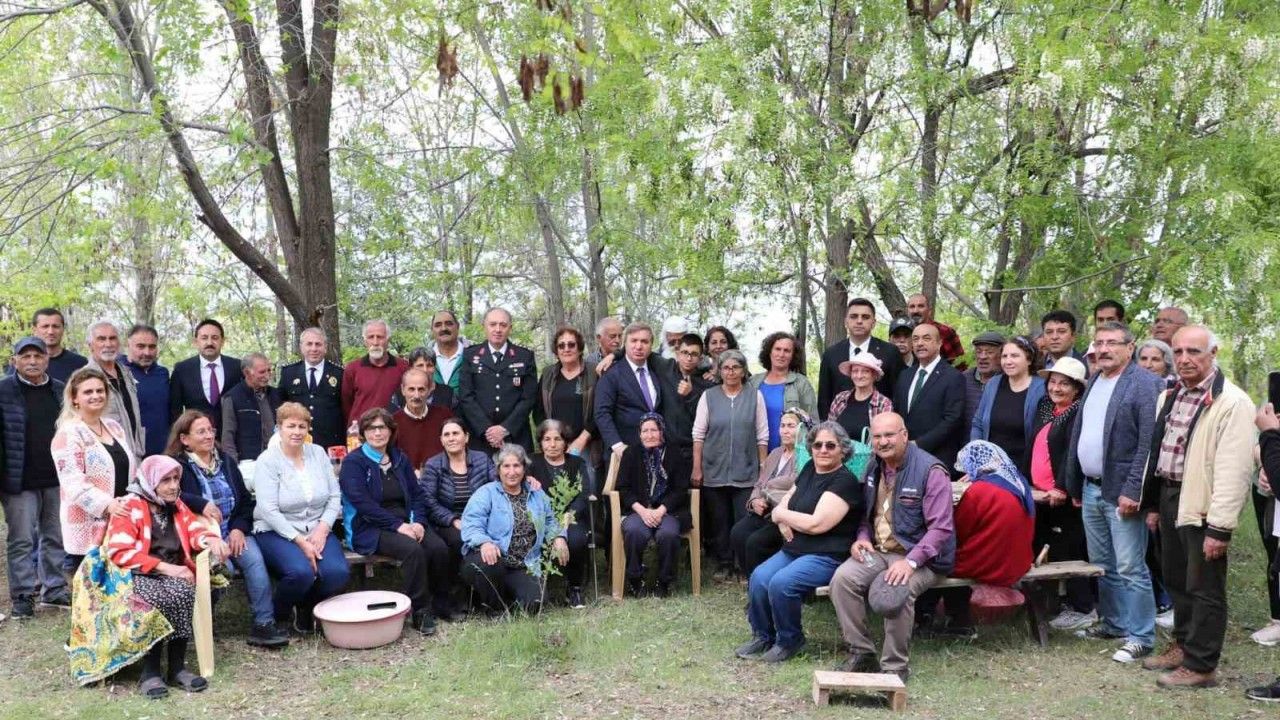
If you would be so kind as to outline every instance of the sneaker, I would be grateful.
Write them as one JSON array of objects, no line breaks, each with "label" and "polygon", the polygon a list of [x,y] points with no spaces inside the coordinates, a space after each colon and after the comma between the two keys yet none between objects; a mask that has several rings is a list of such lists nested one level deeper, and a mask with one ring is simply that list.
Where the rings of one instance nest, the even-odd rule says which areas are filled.
[{"label": "sneaker", "polygon": [[1113,654],[1112,659],[1117,662],[1126,663],[1132,663],[1140,659],[1151,655],[1153,651],[1152,647],[1130,641],[1125,643]]},{"label": "sneaker", "polygon": [[803,640],[800,644],[792,648],[785,648],[780,645],[776,644],[761,656],[760,659],[767,663],[779,663],[790,659],[801,653],[805,646]]},{"label": "sneaker", "polygon": [[246,642],[251,646],[268,648],[272,649],[283,648],[289,644],[288,636],[280,631],[273,621],[264,625],[254,625]]},{"label": "sneaker", "polygon": [[[1173,629],[1175,621],[1174,612],[1173,608],[1169,608],[1160,612],[1156,616],[1156,622],[1157,626],[1163,629],[1169,630]],[[1280,640],[1280,628],[1276,632],[1276,640]],[[1276,641],[1272,641],[1271,645],[1274,645]]]},{"label": "sneaker", "polygon": [[23,595],[13,599],[10,615],[13,619],[28,619],[34,617],[35,611],[34,602],[30,596]]},{"label": "sneaker", "polygon": [[1184,660],[1185,656],[1184,652],[1180,645],[1173,643],[1164,652],[1157,656],[1149,657],[1143,661],[1142,666],[1145,670],[1162,671],[1168,671],[1173,670],[1181,666]]},{"label": "sneaker", "polygon": [[1269,624],[1251,634],[1250,639],[1257,644],[1268,647],[1273,647],[1280,643],[1280,620],[1271,620]]},{"label": "sneaker", "polygon": [[296,608],[292,625],[294,633],[304,636],[314,635],[316,632],[316,625],[311,608],[304,608],[300,606]]},{"label": "sneaker", "polygon": [[1067,607],[1049,622],[1051,628],[1062,631],[1079,630],[1096,624],[1099,620],[1095,609],[1086,614]]},{"label": "sneaker", "polygon": [[44,608],[69,610],[71,607],[71,599],[69,594],[64,593],[60,593],[55,595],[44,598],[39,602],[39,607]]},{"label": "sneaker", "polygon": [[735,656],[742,659],[758,659],[772,647],[773,642],[757,636],[747,643],[738,647],[734,652]]},{"label": "sneaker", "polygon": [[1258,701],[1271,703],[1280,702],[1280,677],[1273,684],[1260,686],[1248,689],[1245,694],[1250,699]]},{"label": "sneaker", "polygon": [[583,597],[582,588],[574,586],[568,589],[566,599],[567,597],[567,604],[570,608],[577,609],[585,608],[585,604]]},{"label": "sneaker", "polygon": [[1180,687],[1197,688],[1209,688],[1217,686],[1216,670],[1205,673],[1197,672],[1184,667],[1179,667],[1162,675],[1156,680],[1159,686],[1165,688],[1176,688]]},{"label": "sneaker", "polygon": [[1099,623],[1075,632],[1075,637],[1080,638],[1094,640],[1112,640],[1124,637],[1123,635],[1110,629],[1103,623]]}]

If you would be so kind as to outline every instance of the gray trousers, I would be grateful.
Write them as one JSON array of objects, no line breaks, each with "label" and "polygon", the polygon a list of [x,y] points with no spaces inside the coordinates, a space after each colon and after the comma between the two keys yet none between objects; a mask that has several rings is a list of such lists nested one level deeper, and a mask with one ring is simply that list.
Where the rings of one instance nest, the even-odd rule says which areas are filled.
[{"label": "gray trousers", "polygon": [[[43,598],[49,599],[66,593],[66,580],[62,568],[64,555],[59,514],[59,487],[37,490],[25,490],[16,494],[0,494],[7,525],[7,572],[11,599],[26,596],[35,599],[43,585]],[[39,563],[35,561],[38,537]]]},{"label": "gray trousers", "polygon": [[[906,555],[875,552],[871,552],[866,563],[852,557],[844,561],[835,572],[830,583],[830,595],[845,642],[852,653],[874,654],[875,647],[868,631],[866,595],[878,574]],[[915,599],[934,584],[936,575],[929,567],[921,566],[912,573],[908,582],[910,594],[897,617],[884,619],[884,644],[880,659],[883,672],[895,672],[907,668],[909,643],[913,628]]]}]

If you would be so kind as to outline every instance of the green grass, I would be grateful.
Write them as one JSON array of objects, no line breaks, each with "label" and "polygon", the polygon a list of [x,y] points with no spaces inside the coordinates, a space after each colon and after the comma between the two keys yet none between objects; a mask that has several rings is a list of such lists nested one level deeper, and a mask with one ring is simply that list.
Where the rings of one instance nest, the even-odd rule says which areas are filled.
[{"label": "green grass", "polygon": [[[405,637],[390,646],[366,651],[336,651],[319,638],[298,641],[281,653],[246,647],[245,603],[238,589],[216,610],[218,671],[206,693],[151,702],[135,696],[136,668],[101,686],[78,688],[71,684],[61,646],[67,631],[66,613],[43,611],[32,621],[0,623],[0,717],[7,718],[360,718],[428,717],[449,720],[519,718],[852,718],[888,716],[881,700],[835,695],[831,708],[817,709],[810,700],[811,673],[841,660],[835,616],[827,602],[817,600],[804,609],[809,653],[778,668],[734,660],[730,652],[747,637],[742,586],[704,583],[706,594],[615,603],[604,599],[586,610],[551,609],[540,618],[443,624],[436,638]],[[1272,679],[1280,666],[1280,650],[1261,648],[1248,641],[1248,633],[1267,621],[1262,549],[1249,516],[1231,549],[1231,621],[1217,690],[1172,692],[1156,689],[1153,674],[1108,659],[1115,646],[1056,635],[1045,652],[1029,643],[1022,615],[982,629],[973,643],[918,642],[913,645],[908,718],[978,718],[1265,717],[1272,711],[1243,698],[1244,688]],[[394,583],[393,574],[383,570],[375,585]]]}]

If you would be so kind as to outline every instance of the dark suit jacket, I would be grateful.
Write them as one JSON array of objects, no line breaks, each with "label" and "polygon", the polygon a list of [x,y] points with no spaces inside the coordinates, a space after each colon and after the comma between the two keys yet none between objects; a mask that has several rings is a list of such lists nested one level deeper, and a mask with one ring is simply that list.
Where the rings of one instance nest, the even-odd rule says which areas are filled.
[{"label": "dark suit jacket", "polygon": [[341,404],[343,367],[324,360],[322,372],[318,374],[317,388],[314,392],[310,390],[305,362],[300,360],[281,368],[279,388],[285,401],[296,402],[306,406],[312,414],[312,431],[313,443],[326,448],[337,445],[346,446],[346,431]]},{"label": "dark suit jacket", "polygon": [[507,342],[506,356],[496,365],[486,341],[464,348],[460,368],[458,411],[470,428],[470,448],[487,452],[492,450],[484,436],[487,427],[500,424],[508,431],[507,441],[524,446],[527,450],[532,451],[531,413],[538,401],[538,382],[535,358],[532,350]]},{"label": "dark suit jacket", "polygon": [[921,449],[953,468],[958,451],[965,441],[967,429],[965,418],[965,387],[963,374],[942,359],[928,377],[908,411],[908,396],[918,370],[914,373],[901,373],[893,396],[894,410],[904,417],[909,437]]},{"label": "dark suit jacket", "polygon": [[240,359],[224,355],[220,359],[222,366],[225,386],[220,388],[218,404],[211,406],[207,399],[201,377],[201,368],[206,362],[198,355],[178,362],[172,369],[170,380],[170,420],[171,424],[185,409],[194,409],[208,414],[213,420],[215,427],[220,433],[221,425],[221,396],[244,379]]},{"label": "dark suit jacket", "polygon": [[[817,394],[818,410],[820,419],[828,419],[829,406],[837,393],[852,389],[852,382],[848,375],[842,375],[838,370],[840,363],[849,361],[850,342],[847,338],[827,348],[821,359]],[[869,351],[881,361],[885,373],[876,384],[876,389],[886,397],[893,397],[897,379],[903,367],[901,357],[893,344],[872,336],[869,340]]]},{"label": "dark suit jacket", "polygon": [[[610,368],[597,381],[595,392],[595,421],[605,450],[620,442],[630,446],[639,444],[639,425],[641,417],[650,411],[639,384],[639,379],[625,356],[616,360]],[[677,398],[670,367],[670,361],[652,352],[646,362],[647,373],[657,392],[658,397],[654,398],[654,411],[663,416],[664,421],[669,417]]]}]

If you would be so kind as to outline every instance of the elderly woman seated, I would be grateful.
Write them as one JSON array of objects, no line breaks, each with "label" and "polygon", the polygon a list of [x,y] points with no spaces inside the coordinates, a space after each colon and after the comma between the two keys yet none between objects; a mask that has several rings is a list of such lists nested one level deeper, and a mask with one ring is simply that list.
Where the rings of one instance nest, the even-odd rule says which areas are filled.
[{"label": "elderly woman seated", "polygon": [[529,472],[552,497],[563,495],[567,500],[565,511],[567,518],[565,530],[569,553],[569,559],[565,573],[567,586],[566,603],[573,608],[585,607],[582,591],[589,554],[589,492],[592,482],[589,466],[582,458],[567,453],[570,432],[566,423],[555,419],[546,419],[537,426],[535,439],[543,452],[532,460]]},{"label": "elderly woman seated", "polygon": [[[107,548],[111,561],[119,568],[132,571],[134,593],[160,612],[172,628],[172,632],[146,652],[139,690],[147,698],[155,699],[168,695],[166,685],[180,687],[189,692],[203,691],[208,685],[206,680],[185,668],[185,656],[189,640],[193,637],[193,617],[195,598],[195,567],[192,557],[207,547],[219,561],[227,556],[229,549],[216,530],[210,529],[201,517],[192,512],[179,498],[182,469],[178,462],[168,456],[152,456],[142,462],[138,480],[129,486],[129,495],[125,497],[126,513],[112,517],[108,527]],[[168,671],[162,680],[161,669],[162,656],[168,655]]]},{"label": "elderly woman seated", "polygon": [[568,546],[550,500],[541,489],[533,489],[526,480],[530,460],[522,446],[506,443],[494,456],[500,482],[481,485],[472,495],[462,513],[461,532],[464,553],[462,574],[491,616],[500,615],[512,600],[518,608],[529,614],[539,613],[543,602],[542,575],[542,548],[547,538],[553,538],[552,547],[556,561],[562,566],[568,562]]},{"label": "elderly woman seated", "polygon": [[843,464],[853,451],[847,435],[840,423],[828,420],[814,427],[806,439],[813,459],[801,469],[794,486],[773,511],[772,516],[785,541],[783,548],[754,570],[749,581],[747,614],[753,635],[752,640],[737,649],[737,657],[779,662],[790,659],[804,647],[805,639],[801,624],[802,598],[817,588],[828,584],[836,570],[849,555],[865,510],[863,485]]},{"label": "elderly woman seated", "polygon": [[310,412],[301,404],[290,402],[281,405],[277,412],[280,443],[264,452],[257,460],[254,477],[256,504],[254,515],[254,536],[269,571],[276,579],[273,603],[276,623],[286,625],[294,614],[294,628],[301,633],[314,632],[313,607],[320,601],[338,593],[349,580],[349,569],[340,542],[330,531],[341,512],[341,493],[325,450],[306,441],[311,421]]},{"label": "elderly woman seated", "polygon": [[668,596],[674,577],[681,533],[688,531],[693,524],[689,508],[689,481],[691,468],[678,451],[667,452],[664,420],[654,412],[641,417],[639,429],[640,444],[627,447],[621,459],[617,482],[622,509],[629,513],[620,521],[626,560],[627,592],[635,597],[645,594],[643,558],[644,552],[650,542],[655,543],[658,557],[658,573],[656,593],[659,597]]}]

